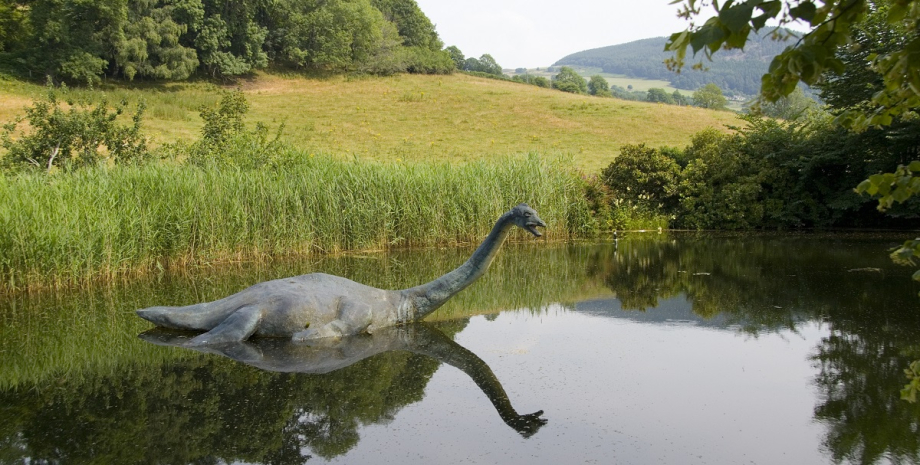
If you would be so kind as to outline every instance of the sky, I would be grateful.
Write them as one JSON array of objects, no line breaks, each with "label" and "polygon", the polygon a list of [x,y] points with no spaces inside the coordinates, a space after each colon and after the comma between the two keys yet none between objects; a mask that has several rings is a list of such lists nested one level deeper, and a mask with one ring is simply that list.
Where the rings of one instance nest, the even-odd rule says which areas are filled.
[{"label": "sky", "polygon": [[556,0],[415,0],[421,9],[435,25],[438,33],[446,46],[456,45],[467,57],[479,57],[487,52],[505,69],[547,67],[567,55],[584,50],[629,42],[642,39],[664,36],[686,29],[688,24],[676,16],[679,4],[671,5],[669,0],[594,0],[569,2]]}]

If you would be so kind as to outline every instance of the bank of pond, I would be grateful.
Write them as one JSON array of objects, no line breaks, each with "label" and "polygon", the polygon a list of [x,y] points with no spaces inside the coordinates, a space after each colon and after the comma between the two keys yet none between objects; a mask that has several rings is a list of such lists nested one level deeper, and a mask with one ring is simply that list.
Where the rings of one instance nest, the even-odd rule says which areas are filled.
[{"label": "bank of pond", "polygon": [[894,265],[884,253],[903,239],[899,234],[729,234],[665,233],[621,234],[617,241],[525,242],[506,244],[487,274],[422,323],[325,345],[298,345],[267,338],[201,352],[181,346],[190,334],[155,331],[133,311],[155,304],[186,304],[223,297],[257,282],[311,272],[332,273],[381,288],[404,288],[433,279],[463,262],[473,250],[469,247],[430,248],[182,268],[97,286],[10,295],[0,302],[0,455],[14,462],[149,463],[460,462],[545,463],[574,458],[625,462],[738,463],[742,461],[813,463],[920,463],[920,405],[901,399],[906,367],[920,356],[918,299],[910,268]]}]

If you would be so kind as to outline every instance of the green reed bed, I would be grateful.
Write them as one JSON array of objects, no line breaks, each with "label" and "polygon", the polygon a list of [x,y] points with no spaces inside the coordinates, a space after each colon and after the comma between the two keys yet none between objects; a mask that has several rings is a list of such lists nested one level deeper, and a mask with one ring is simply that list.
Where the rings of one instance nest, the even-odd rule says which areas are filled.
[{"label": "green reed bed", "polygon": [[552,240],[586,233],[591,222],[578,179],[563,160],[546,160],[535,156],[505,157],[494,161],[452,166],[445,163],[411,164],[347,161],[303,155],[255,169],[167,164],[89,169],[72,173],[20,175],[0,178],[0,278],[7,289],[65,285],[129,275],[162,268],[237,260],[261,259],[279,255],[323,253],[401,247],[481,242],[499,215],[518,202],[529,202],[549,224],[547,234]]}]

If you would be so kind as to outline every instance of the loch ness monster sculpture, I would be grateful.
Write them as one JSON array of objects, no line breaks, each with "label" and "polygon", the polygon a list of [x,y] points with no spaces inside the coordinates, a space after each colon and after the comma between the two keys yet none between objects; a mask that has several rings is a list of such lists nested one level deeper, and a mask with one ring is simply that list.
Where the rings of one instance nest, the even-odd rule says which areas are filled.
[{"label": "loch ness monster sculpture", "polygon": [[542,235],[536,228],[546,226],[535,211],[526,204],[519,204],[500,217],[484,241],[464,264],[429,283],[403,290],[383,290],[355,282],[346,278],[320,273],[308,274],[259,283],[225,298],[210,302],[178,307],[159,306],[136,310],[139,316],[161,327],[184,330],[207,331],[190,340],[189,345],[208,345],[247,340],[250,336],[267,337],[289,337],[296,342],[353,335],[422,319],[481,276],[489,267],[513,226],[517,226],[538,237]]}]

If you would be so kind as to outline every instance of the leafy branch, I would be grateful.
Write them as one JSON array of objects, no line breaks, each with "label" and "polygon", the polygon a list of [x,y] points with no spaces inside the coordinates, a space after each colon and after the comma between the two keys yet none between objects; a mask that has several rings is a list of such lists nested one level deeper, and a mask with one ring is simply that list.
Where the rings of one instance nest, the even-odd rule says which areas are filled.
[{"label": "leafy branch", "polygon": [[[886,22],[903,32],[903,45],[888,52],[872,56],[866,66],[870,66],[882,76],[885,88],[873,96],[874,112],[846,111],[839,115],[838,122],[849,128],[857,130],[890,125],[895,118],[911,112],[920,105],[920,0],[891,0],[887,2],[868,0],[749,0],[741,1],[729,0],[721,5],[717,0],[674,0],[672,4],[683,4],[678,15],[691,23],[686,30],[671,35],[664,49],[675,54],[665,62],[670,70],[679,72],[684,65],[688,47],[695,55],[702,50],[709,60],[720,49],[743,49],[751,32],[758,33],[772,19],[781,27],[795,23],[806,23],[812,28],[773,60],[761,82],[761,96],[770,103],[790,94],[800,82],[812,85],[821,82],[828,72],[839,75],[844,72],[845,65],[837,56],[837,51],[853,42],[853,26],[863,23],[871,11],[887,11]],[[697,26],[695,20],[710,4],[718,15]]]}]

